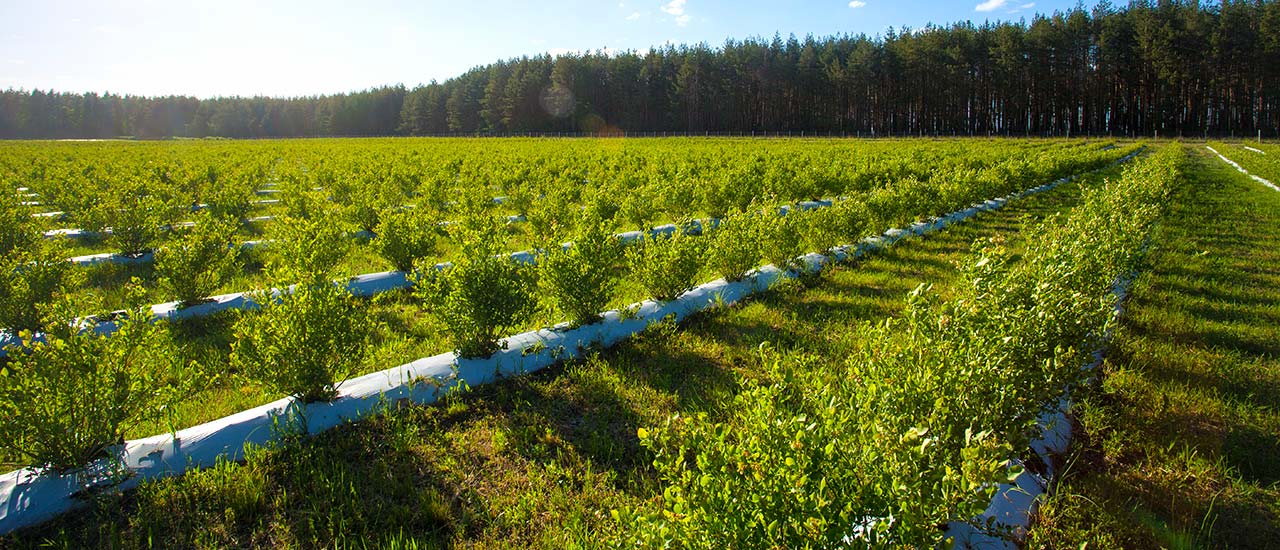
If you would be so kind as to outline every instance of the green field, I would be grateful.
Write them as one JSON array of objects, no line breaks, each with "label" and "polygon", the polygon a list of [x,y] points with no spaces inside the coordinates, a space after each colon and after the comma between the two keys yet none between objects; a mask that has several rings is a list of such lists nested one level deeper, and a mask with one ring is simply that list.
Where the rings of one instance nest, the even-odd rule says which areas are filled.
[{"label": "green field", "polygon": [[[1080,426],[1057,496],[1047,500],[1030,533],[1031,546],[1250,546],[1275,537],[1277,454],[1274,263],[1269,244],[1280,196],[1234,171],[1196,144],[1070,140],[372,139],[177,143],[0,143],[0,180],[42,204],[3,203],[6,274],[0,310],[11,327],[47,312],[35,325],[61,344],[10,348],[0,392],[0,464],[67,469],[31,448],[55,448],[42,433],[98,431],[73,450],[96,460],[112,443],[189,427],[290,395],[323,396],[343,379],[451,351],[467,352],[499,337],[575,319],[574,302],[593,312],[619,308],[769,263],[782,267],[800,252],[821,252],[1068,176],[1084,176],[940,231],[783,283],[742,303],[651,326],[640,336],[540,372],[455,391],[434,405],[398,404],[384,413],[306,437],[288,436],[243,460],[122,491],[97,490],[83,510],[0,538],[0,547],[729,547],[938,546],[946,541],[940,525],[976,517],[1039,432],[1035,419],[1070,390]],[[176,324],[120,321],[121,333],[102,337],[60,328],[77,316],[178,299],[171,279],[222,260],[221,251],[178,263],[176,250],[236,251],[241,240],[273,238],[201,286],[209,295],[299,284],[299,293],[261,311],[232,311]],[[455,265],[408,288],[353,299],[328,282],[395,268],[384,243],[405,236],[433,241],[412,257],[419,274],[441,260]],[[723,223],[696,236],[648,237],[624,250],[607,235],[709,217]],[[63,260],[73,254],[157,250],[158,262],[74,268]],[[538,252],[536,268],[494,253],[555,249],[566,240],[604,255]],[[61,227],[114,230],[104,239],[44,239],[39,233]],[[1114,322],[1115,282],[1136,276],[1125,312]],[[831,206],[777,216],[777,207],[825,199]],[[1107,358],[1097,372],[1080,370],[1100,347]],[[124,415],[110,427],[84,410]],[[127,359],[123,368],[73,351]],[[279,219],[242,225],[239,219],[266,213]],[[30,217],[51,209],[68,213],[61,219]],[[216,225],[225,231],[210,239],[197,229]],[[45,374],[78,368],[75,380]],[[280,198],[280,205],[254,206],[259,197]],[[132,393],[97,379],[130,382]],[[197,230],[166,229],[192,219]]]}]

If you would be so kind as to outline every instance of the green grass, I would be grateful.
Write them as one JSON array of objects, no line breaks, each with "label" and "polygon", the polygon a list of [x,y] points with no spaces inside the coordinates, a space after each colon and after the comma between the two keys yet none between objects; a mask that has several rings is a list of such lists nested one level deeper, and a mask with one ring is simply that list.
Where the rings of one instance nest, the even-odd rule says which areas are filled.
[{"label": "green grass", "polygon": [[834,270],[811,287],[797,283],[782,286],[736,307],[693,316],[679,328],[665,323],[588,359],[471,390],[432,406],[411,406],[272,449],[255,452],[247,461],[148,484],[124,495],[104,496],[89,512],[71,515],[35,530],[0,540],[3,545],[242,547],[273,546],[566,547],[597,546],[618,528],[608,512],[655,497],[658,490],[648,455],[635,436],[638,428],[658,424],[672,414],[718,413],[744,380],[760,376],[760,345],[783,350],[803,350],[836,364],[861,342],[859,328],[901,313],[907,293],[927,281],[946,294],[957,279],[956,262],[966,255],[975,239],[1003,235],[1016,252],[1024,225],[1075,203],[1079,188],[1074,184],[1022,201],[928,238],[910,241],[852,267]]},{"label": "green grass", "polygon": [[1188,175],[1154,244],[1150,268],[1137,282],[1100,374],[1100,384],[1075,409],[1082,428],[1058,494],[1044,506],[1027,547],[1152,548],[1268,548],[1280,542],[1280,194],[1248,179],[1198,146]]}]

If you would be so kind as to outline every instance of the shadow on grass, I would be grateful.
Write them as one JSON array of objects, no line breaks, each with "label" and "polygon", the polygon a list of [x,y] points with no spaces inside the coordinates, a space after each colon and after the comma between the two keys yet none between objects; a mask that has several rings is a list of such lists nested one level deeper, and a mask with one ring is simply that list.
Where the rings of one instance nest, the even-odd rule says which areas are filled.
[{"label": "shadow on grass", "polygon": [[[1108,354],[1106,393],[1091,397],[1084,419],[1090,448],[1078,451],[1086,466],[1065,481],[1070,486],[1089,488],[1070,505],[1081,511],[1043,520],[1059,533],[1087,533],[1095,524],[1112,524],[1122,539],[1153,541],[1146,545],[1264,548],[1273,546],[1280,535],[1280,359],[1280,331],[1276,323],[1280,297],[1280,197],[1198,152],[1192,159],[1155,243],[1150,268],[1136,287],[1123,324]],[[1077,546],[1088,539],[1036,540],[1056,547]],[[1077,525],[1063,529],[1069,520]]]}]

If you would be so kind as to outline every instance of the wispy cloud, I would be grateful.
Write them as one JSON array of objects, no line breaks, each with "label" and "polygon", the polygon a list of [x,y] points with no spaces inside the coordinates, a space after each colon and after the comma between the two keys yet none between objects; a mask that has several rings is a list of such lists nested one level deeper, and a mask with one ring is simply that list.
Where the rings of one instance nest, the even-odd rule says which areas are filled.
[{"label": "wispy cloud", "polygon": [[1034,8],[1036,4],[1034,2],[1030,2],[1030,3],[1023,4],[1019,6],[1019,9],[1029,9]]},{"label": "wispy cloud", "polygon": [[682,27],[687,25],[691,21],[691,16],[685,12],[685,8],[686,0],[671,0],[661,7],[661,11],[669,15],[674,16],[674,20],[677,25]]},{"label": "wispy cloud", "polygon": [[630,21],[634,21],[640,19],[642,13],[638,12],[633,12],[625,18],[626,20]]},{"label": "wispy cloud", "polygon": [[867,5],[866,2],[858,0],[851,0],[848,5],[849,7],[855,9],[864,7]]},{"label": "wispy cloud", "polygon": [[982,12],[989,12],[1000,8],[1006,5],[1008,0],[988,0],[975,6],[975,11]]}]

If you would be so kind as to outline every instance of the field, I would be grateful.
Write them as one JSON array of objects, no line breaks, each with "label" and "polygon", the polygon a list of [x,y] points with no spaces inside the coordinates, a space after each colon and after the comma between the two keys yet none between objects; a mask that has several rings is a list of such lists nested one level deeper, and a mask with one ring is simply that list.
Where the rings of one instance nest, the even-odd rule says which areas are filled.
[{"label": "field", "polygon": [[[82,510],[0,536],[4,546],[748,547],[937,546],[980,519],[1003,482],[1055,471],[1065,480],[1030,528],[1012,534],[1051,547],[1101,540],[1089,517],[1116,522],[1114,545],[1251,545],[1275,535],[1277,463],[1274,265],[1266,239],[1280,197],[1194,144],[1084,140],[681,139],[398,139],[129,143],[0,142],[3,271],[0,318],[8,345],[0,379],[0,466],[87,487],[69,501]],[[285,400],[266,444],[176,477],[140,480],[119,443],[183,430]],[[702,289],[736,285],[764,291],[661,322],[626,340],[572,350],[550,368],[468,385],[468,366],[492,358],[551,354],[542,348],[509,349],[518,334],[570,333],[634,319],[664,304],[685,304]],[[353,401],[347,381],[434,356],[453,363],[453,375],[409,382],[408,392],[330,430],[308,430],[314,412]],[[1070,394],[1079,434],[1072,450],[1045,460],[1032,451],[1048,415]],[[1276,181],[1276,145],[1209,144],[1252,173]],[[1190,489],[1149,473],[1198,466],[1207,486]],[[1165,340],[1204,355],[1193,370]],[[1182,433],[1177,417],[1214,427]],[[11,499],[0,523],[23,520]],[[1154,504],[1176,493],[1186,507]],[[413,384],[436,384],[427,400]],[[1148,417],[1173,407],[1185,416]]]}]

